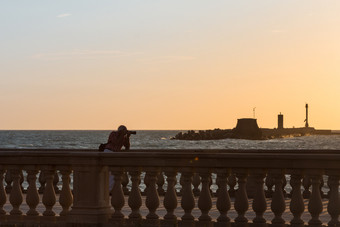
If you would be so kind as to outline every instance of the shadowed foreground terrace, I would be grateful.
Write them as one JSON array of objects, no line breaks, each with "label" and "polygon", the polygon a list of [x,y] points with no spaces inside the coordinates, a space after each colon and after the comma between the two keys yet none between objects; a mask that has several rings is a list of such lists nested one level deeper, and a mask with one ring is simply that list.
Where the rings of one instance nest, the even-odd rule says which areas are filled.
[{"label": "shadowed foreground terrace", "polygon": [[[323,225],[339,226],[338,218],[340,211],[339,189],[340,167],[340,151],[332,150],[277,150],[273,151],[253,150],[136,150],[125,152],[103,153],[92,150],[12,150],[0,149],[0,156],[0,200],[0,226],[167,226],[272,226],[279,227],[289,225],[299,227],[306,225],[319,227]],[[115,176],[115,185],[110,193],[108,184],[109,170]]]}]

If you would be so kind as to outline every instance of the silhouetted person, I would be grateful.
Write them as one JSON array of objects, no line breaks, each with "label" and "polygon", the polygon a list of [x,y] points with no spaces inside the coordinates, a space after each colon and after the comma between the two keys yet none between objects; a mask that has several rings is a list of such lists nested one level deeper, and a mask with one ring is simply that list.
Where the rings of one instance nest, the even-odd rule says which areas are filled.
[{"label": "silhouetted person", "polygon": [[[109,152],[120,151],[124,145],[125,149],[125,150],[129,150],[130,146],[130,139],[129,141],[130,134],[126,127],[127,126],[122,125],[120,126],[119,126],[117,131],[112,131],[109,136],[108,141],[108,142],[105,147],[104,152]],[[114,177],[110,172],[109,181],[109,191],[111,191],[113,187],[114,183]]]},{"label": "silhouetted person", "polygon": [[117,131],[112,131],[109,136],[107,144],[106,144],[104,152],[116,151],[120,151],[124,145],[126,151],[130,149],[130,139],[129,141],[130,134],[126,127],[127,126],[122,125],[120,126],[119,126]]}]

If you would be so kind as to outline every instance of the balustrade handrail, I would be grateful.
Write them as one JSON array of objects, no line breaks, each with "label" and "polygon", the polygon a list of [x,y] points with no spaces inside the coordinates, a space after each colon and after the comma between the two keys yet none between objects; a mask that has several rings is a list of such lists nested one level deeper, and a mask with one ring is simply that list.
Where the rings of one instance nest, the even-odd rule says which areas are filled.
[{"label": "balustrade handrail", "polygon": [[[123,150],[119,152],[123,152],[127,153],[132,152],[187,152],[203,152],[208,153],[206,152],[213,153],[253,153],[297,153],[295,152],[304,153],[324,153],[335,154],[340,153],[340,150],[336,149],[192,149],[137,149]],[[64,148],[60,149],[48,148],[0,148],[0,152],[16,152],[14,151],[20,152],[24,151],[37,152],[45,151],[52,152],[97,152],[102,153],[96,149],[68,149]]]},{"label": "balustrade handrail", "polygon": [[14,150],[0,150],[0,165],[22,165],[26,164],[47,165],[98,165],[123,167],[126,166],[144,166],[163,167],[168,166],[175,167],[226,168],[224,167],[255,168],[289,168],[298,169],[311,168],[316,169],[320,168],[325,169],[340,169],[339,160],[340,162],[340,150],[303,150],[303,153],[299,150],[273,150],[275,151],[260,150],[256,152],[253,150],[134,150],[108,153],[98,152],[94,150],[90,152],[87,150],[47,150],[22,150],[18,149]]},{"label": "balustrade handrail", "polygon": [[[233,221],[238,226],[244,226],[249,221],[245,215],[249,208],[248,196],[253,196],[252,210],[257,214],[252,223],[264,226],[267,221],[263,215],[267,209],[265,193],[269,193],[271,198],[272,224],[278,227],[285,227],[287,221],[281,217],[286,210],[285,189],[286,173],[290,178],[291,191],[287,192],[291,195],[290,210],[294,218],[289,219],[291,226],[302,227],[306,222],[302,221],[301,214],[306,211],[303,198],[308,198],[308,212],[312,215],[307,224],[314,227],[321,227],[323,223],[318,219],[323,209],[323,198],[327,197],[328,201],[327,211],[331,218],[327,226],[340,226],[338,219],[340,212],[339,185],[340,173],[340,150],[207,150],[203,149],[157,150],[145,149],[106,153],[88,149],[0,149],[0,178],[5,184],[0,185],[0,224],[21,224],[26,221],[41,223],[85,224],[110,223],[116,226],[124,226],[126,221],[137,226],[145,221],[147,226],[159,226],[160,220],[156,212],[160,204],[159,194],[165,195],[163,202],[167,212],[162,219],[166,226],[177,226],[179,217],[183,226],[192,226],[195,221],[201,222],[201,226],[212,226],[212,220],[209,213],[213,205],[211,195],[212,173],[215,173],[215,184],[219,186],[216,192],[216,206],[221,215],[215,221],[223,226],[229,226],[230,220],[227,213],[232,204],[230,198],[232,192],[234,197],[233,206],[238,215]],[[54,179],[58,179],[61,174],[62,184],[58,201],[63,210],[57,218],[53,210],[56,200]],[[22,170],[25,170],[28,185],[27,189],[26,203],[30,209],[24,216],[20,209],[23,199],[21,181],[24,177]],[[124,190],[131,179],[131,184],[128,202],[131,212],[127,219],[121,211],[125,203]],[[181,217],[173,215],[178,203],[175,184],[181,184],[181,205],[185,215]],[[142,204],[140,185],[143,174],[145,205],[150,212],[143,218],[139,210]],[[46,210],[42,213],[37,212],[36,208],[40,200],[38,192],[42,194],[41,200]],[[192,213],[196,203],[202,215],[196,220]],[[324,193],[320,188],[324,186],[323,175],[327,175],[328,191]],[[114,187],[109,191],[109,174],[114,176]],[[8,200],[13,208],[9,212],[2,209]],[[41,186],[38,191],[36,184],[38,173]],[[163,190],[165,175],[167,190]],[[177,180],[178,172],[182,176]],[[200,183],[201,189],[197,190]],[[12,189],[7,191],[7,186]]]}]

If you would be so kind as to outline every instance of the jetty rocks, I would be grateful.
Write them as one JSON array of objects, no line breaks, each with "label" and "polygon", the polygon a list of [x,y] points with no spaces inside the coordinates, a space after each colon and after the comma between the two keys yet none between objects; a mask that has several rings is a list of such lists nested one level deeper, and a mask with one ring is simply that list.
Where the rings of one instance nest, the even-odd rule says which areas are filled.
[{"label": "jetty rocks", "polygon": [[244,118],[238,119],[237,126],[233,129],[219,129],[219,128],[212,130],[200,130],[198,131],[190,130],[186,133],[179,132],[175,137],[171,139],[184,140],[213,140],[230,138],[247,139],[253,139],[255,140],[262,139],[262,130],[258,127],[256,119],[250,118]]},{"label": "jetty rocks", "polygon": [[171,139],[184,140],[215,140],[219,139],[232,138],[233,135],[232,130],[224,130],[217,128],[218,129],[210,130],[198,130],[200,131],[189,130],[188,132],[184,133],[181,132],[179,133],[174,137]]},{"label": "jetty rocks", "polygon": [[331,130],[317,130],[312,127],[290,128],[286,128],[280,127],[272,129],[266,128],[259,128],[257,123],[257,119],[251,118],[241,118],[243,119],[238,119],[236,127],[232,129],[219,129],[219,128],[212,130],[201,130],[197,131],[191,130],[185,133],[180,132],[176,136],[170,139],[185,140],[214,140],[231,138],[236,139],[262,140],[271,139],[290,137],[297,137],[309,135],[340,135],[339,133],[332,132]]}]

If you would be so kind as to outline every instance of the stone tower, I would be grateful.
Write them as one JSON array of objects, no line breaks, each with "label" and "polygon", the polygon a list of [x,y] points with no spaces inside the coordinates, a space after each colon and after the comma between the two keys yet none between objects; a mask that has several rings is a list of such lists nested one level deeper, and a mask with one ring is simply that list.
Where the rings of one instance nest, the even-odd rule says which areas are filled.
[{"label": "stone tower", "polygon": [[256,119],[252,118],[243,118],[238,120],[236,128],[234,128],[234,132],[237,138],[248,139],[261,139],[262,137],[262,132],[258,126],[257,121]]},{"label": "stone tower", "polygon": [[283,129],[283,115],[280,113],[278,116],[278,129]]}]

